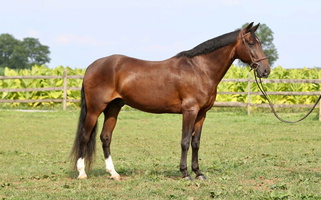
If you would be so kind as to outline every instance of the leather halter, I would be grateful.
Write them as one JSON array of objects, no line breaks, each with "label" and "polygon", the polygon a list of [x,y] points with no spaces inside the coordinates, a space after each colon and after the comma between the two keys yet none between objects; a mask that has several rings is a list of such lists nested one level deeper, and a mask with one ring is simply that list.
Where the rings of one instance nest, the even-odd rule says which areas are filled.
[{"label": "leather halter", "polygon": [[[252,69],[256,71],[259,67],[260,66],[259,62],[266,59],[269,59],[265,56],[261,58],[256,59],[252,56],[250,48],[245,40],[245,36],[248,34],[250,34],[250,32],[247,32],[249,33],[244,34],[240,37],[242,37],[242,40],[250,56],[251,62],[250,66],[251,68]],[[261,43],[258,41],[257,41],[257,42]]]}]

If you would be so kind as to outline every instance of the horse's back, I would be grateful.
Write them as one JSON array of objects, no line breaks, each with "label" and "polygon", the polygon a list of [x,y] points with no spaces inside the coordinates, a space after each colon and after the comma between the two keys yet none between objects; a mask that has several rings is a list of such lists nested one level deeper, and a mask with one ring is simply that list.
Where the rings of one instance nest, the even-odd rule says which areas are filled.
[{"label": "horse's back", "polygon": [[124,62],[129,59],[133,59],[132,58],[122,55],[113,55],[105,57],[95,60],[87,69],[84,78],[84,82],[86,83],[87,81],[92,82],[96,82],[99,84],[107,82],[115,82],[115,80],[117,73],[121,68],[122,67]]},{"label": "horse's back", "polygon": [[86,75],[88,75],[90,73],[95,73],[93,72],[100,73],[103,71],[108,70],[116,66],[117,64],[118,63],[125,58],[126,58],[126,56],[120,55],[112,55],[106,57],[100,58],[96,60],[91,64],[88,67],[86,71]]}]

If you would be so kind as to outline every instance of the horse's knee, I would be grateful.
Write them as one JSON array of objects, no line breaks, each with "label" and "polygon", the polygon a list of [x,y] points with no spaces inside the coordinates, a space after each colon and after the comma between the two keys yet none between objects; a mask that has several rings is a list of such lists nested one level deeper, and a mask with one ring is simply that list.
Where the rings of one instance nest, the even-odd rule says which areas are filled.
[{"label": "horse's knee", "polygon": [[200,142],[198,141],[193,141],[191,144],[192,148],[195,149],[199,149],[200,147]]},{"label": "horse's knee", "polygon": [[181,143],[181,147],[183,151],[188,151],[189,149],[189,143],[185,141],[182,141]]}]

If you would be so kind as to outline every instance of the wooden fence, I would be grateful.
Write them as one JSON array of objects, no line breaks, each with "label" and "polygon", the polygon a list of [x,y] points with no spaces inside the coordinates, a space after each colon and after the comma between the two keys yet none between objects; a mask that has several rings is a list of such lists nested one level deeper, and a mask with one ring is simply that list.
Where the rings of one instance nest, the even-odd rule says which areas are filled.
[{"label": "wooden fence", "polygon": [[[247,95],[247,103],[235,102],[215,102],[215,106],[222,106],[243,107],[247,107],[248,109],[248,114],[250,114],[250,108],[253,107],[270,107],[270,105],[268,104],[255,104],[251,103],[251,95],[262,95],[262,93],[260,92],[255,92],[251,91],[251,82],[252,84],[256,84],[255,80],[251,79],[223,79],[222,82],[247,82],[247,91],[245,92],[218,92],[218,94],[239,95]],[[300,83],[319,84],[321,83],[321,79],[262,79],[262,83]],[[321,95],[321,91],[319,92],[288,92],[278,91],[276,92],[265,92],[269,95],[286,95],[311,96],[315,95],[316,96]],[[288,108],[289,107],[308,107],[312,108],[314,104],[274,104],[274,107]],[[321,109],[321,104],[319,106]],[[320,112],[321,114],[321,110],[320,108]]]},{"label": "wooden fence", "polygon": [[67,74],[67,70],[65,70],[63,75],[61,76],[0,76],[0,80],[11,79],[63,79],[63,87],[37,88],[0,88],[0,92],[19,92],[48,91],[63,91],[63,98],[61,99],[36,99],[16,100],[12,100],[0,99],[0,103],[25,103],[46,102],[61,102],[63,110],[66,110],[67,106],[67,102],[80,102],[80,99],[68,99],[67,94],[67,90],[81,90],[81,87],[67,87],[68,79],[82,79],[84,75],[69,75]]},{"label": "wooden fence", "polygon": [[[9,79],[63,79],[63,87],[37,88],[0,88],[0,92],[21,92],[44,91],[63,91],[63,99],[36,99],[16,100],[12,100],[0,99],[0,103],[24,103],[47,102],[62,102],[62,109],[66,111],[67,102],[80,102],[80,99],[68,99],[67,94],[67,90],[81,90],[81,87],[67,87],[68,79],[81,79],[84,77],[81,75],[68,75],[65,69],[63,76],[0,76],[0,80]],[[247,95],[247,103],[235,102],[215,102],[214,107],[247,107],[248,114],[250,114],[251,107],[269,107],[269,104],[259,104],[251,103],[251,95],[261,95],[261,92],[255,92],[251,91],[251,84],[255,83],[255,80],[249,78],[247,79],[223,79],[222,82],[247,82],[247,92],[218,92],[218,94],[233,95]],[[262,83],[302,83],[321,84],[321,79],[262,79]],[[307,96],[312,95],[321,95],[321,91],[319,92],[271,92],[267,92],[268,95],[303,95]],[[312,107],[313,104],[275,104],[275,107]],[[319,104],[319,119],[321,119],[321,104]]]}]

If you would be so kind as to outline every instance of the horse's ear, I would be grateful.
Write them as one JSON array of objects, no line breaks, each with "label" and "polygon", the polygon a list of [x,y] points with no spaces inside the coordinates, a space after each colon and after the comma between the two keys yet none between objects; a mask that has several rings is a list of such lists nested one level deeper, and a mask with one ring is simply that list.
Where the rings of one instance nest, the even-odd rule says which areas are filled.
[{"label": "horse's ear", "polygon": [[259,22],[257,25],[251,28],[251,31],[255,32],[258,28],[260,24]]},{"label": "horse's ear", "polygon": [[248,31],[249,33],[249,31],[252,27],[254,22],[251,22],[245,29],[246,34]]}]

